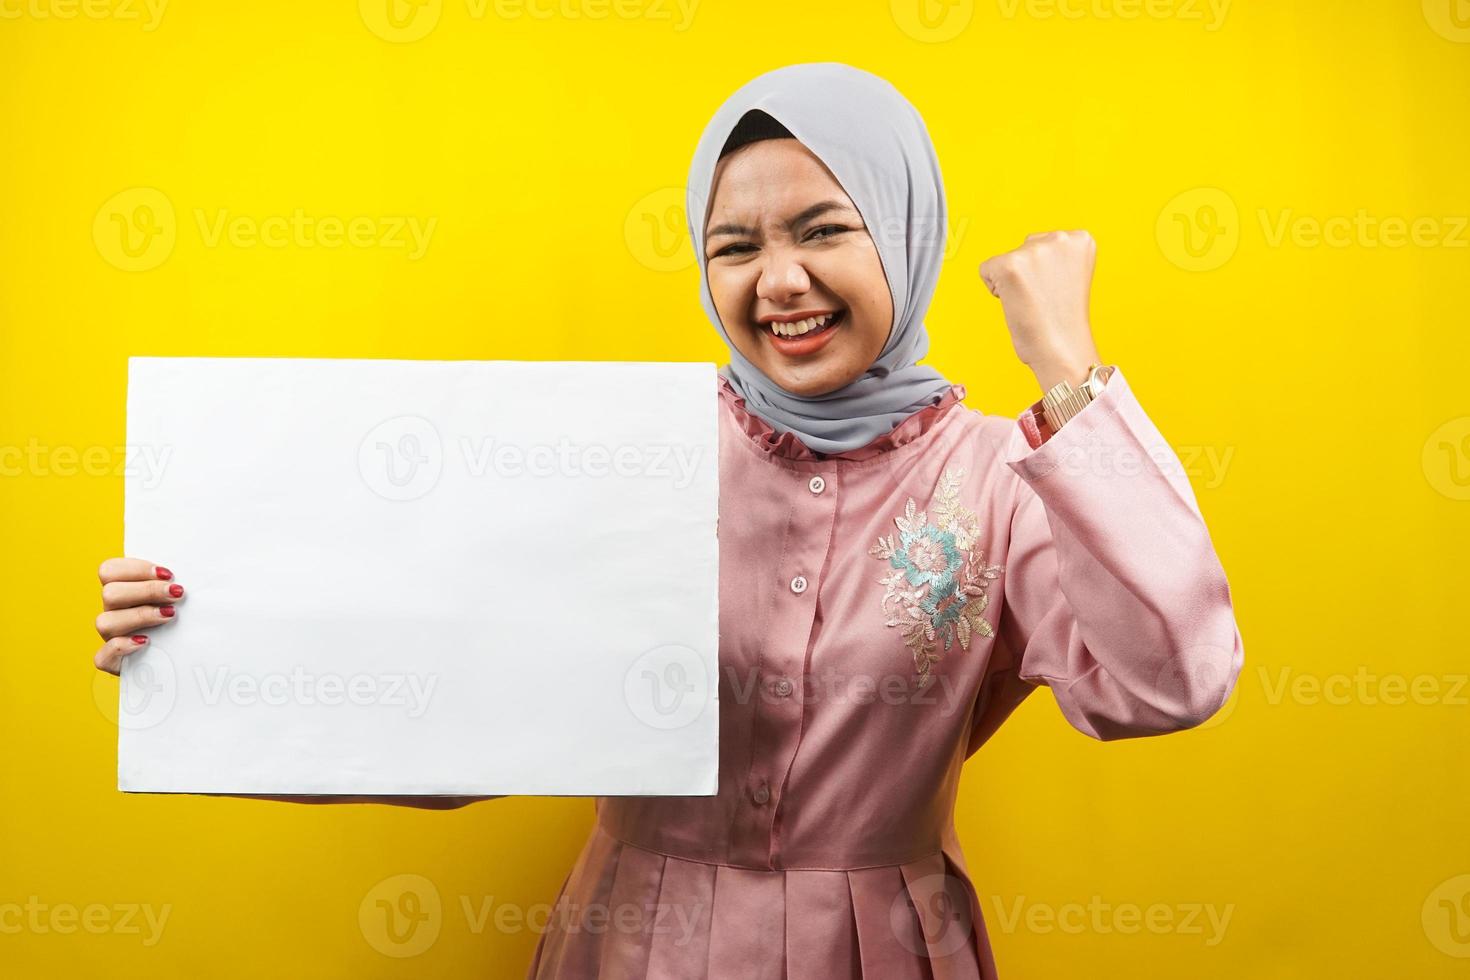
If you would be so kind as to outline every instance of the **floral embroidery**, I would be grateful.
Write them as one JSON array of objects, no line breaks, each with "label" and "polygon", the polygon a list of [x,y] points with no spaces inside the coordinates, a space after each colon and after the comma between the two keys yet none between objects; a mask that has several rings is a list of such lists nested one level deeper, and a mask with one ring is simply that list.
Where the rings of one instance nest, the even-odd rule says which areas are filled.
[{"label": "floral embroidery", "polygon": [[931,666],[941,658],[936,648],[941,635],[946,652],[957,638],[962,649],[968,649],[972,635],[994,636],[993,627],[982,615],[988,604],[988,584],[1002,573],[1002,566],[984,564],[980,550],[974,548],[980,532],[976,515],[958,502],[963,468],[946,468],[940,477],[931,506],[933,523],[927,511],[917,511],[913,498],[908,499],[903,516],[893,519],[899,533],[897,542],[892,533],[880,537],[868,553],[889,563],[893,570],[878,581],[886,587],[881,604],[889,627],[898,627],[911,651],[921,682],[928,678]]}]

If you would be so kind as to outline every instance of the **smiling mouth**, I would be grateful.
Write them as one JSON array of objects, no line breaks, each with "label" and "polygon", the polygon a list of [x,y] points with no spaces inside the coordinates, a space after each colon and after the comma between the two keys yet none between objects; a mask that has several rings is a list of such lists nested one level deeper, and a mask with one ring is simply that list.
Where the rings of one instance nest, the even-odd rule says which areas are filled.
[{"label": "smiling mouth", "polygon": [[758,324],[760,330],[767,335],[785,340],[795,340],[814,336],[832,329],[844,321],[846,309],[841,309],[836,312],[791,323],[782,323],[774,322]]},{"label": "smiling mouth", "polygon": [[[846,319],[846,309],[788,324],[767,323],[758,325],[767,341],[777,353],[785,357],[798,358],[814,356],[826,346]],[[778,332],[778,327],[782,330],[790,333]],[[804,333],[794,332],[805,329]]]}]

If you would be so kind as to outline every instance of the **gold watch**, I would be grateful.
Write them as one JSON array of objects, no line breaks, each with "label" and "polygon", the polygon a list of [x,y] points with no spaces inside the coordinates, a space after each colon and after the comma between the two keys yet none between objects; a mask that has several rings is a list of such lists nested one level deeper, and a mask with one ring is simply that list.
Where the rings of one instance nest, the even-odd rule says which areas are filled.
[{"label": "gold watch", "polygon": [[1042,412],[1049,427],[1054,432],[1100,394],[1114,369],[1112,365],[1092,364],[1089,369],[1086,379],[1075,388],[1065,379],[1046,392],[1042,399]]}]

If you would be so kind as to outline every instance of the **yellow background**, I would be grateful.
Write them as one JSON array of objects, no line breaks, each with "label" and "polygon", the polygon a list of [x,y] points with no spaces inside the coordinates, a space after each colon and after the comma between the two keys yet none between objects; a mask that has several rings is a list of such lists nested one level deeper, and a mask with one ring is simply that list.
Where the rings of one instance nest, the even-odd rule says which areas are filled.
[{"label": "yellow background", "polygon": [[[1470,490],[1469,190],[1470,8],[1461,0],[1386,3],[1075,0],[824,3],[704,0],[687,19],[670,0],[554,0],[488,6],[471,0],[169,4],[156,19],[139,0],[0,0],[0,462],[4,673],[0,696],[0,903],[94,911],[100,930],[0,926],[0,975],[7,977],[519,977],[537,939],[531,928],[474,927],[463,910],[550,902],[591,826],[590,799],[518,798],[442,812],[119,794],[115,789],[114,680],[93,671],[98,562],[121,551],[125,374],[128,355],[723,360],[723,347],[701,311],[679,194],[699,131],[722,99],[754,74],[791,61],[842,60],[890,78],[926,116],[948,182],[953,246],[929,319],[933,366],[968,386],[970,406],[1012,417],[1038,395],[975,268],[1036,230],[1089,228],[1100,243],[1093,317],[1099,345],[1185,460],[1232,586],[1247,653],[1236,697],[1202,730],[1103,745],[1072,731],[1042,691],[970,762],[957,817],[1004,978],[1460,977],[1470,966],[1470,779],[1463,592]],[[442,901],[432,942],[396,949],[358,918],[402,874],[426,877]],[[369,218],[363,242],[333,246],[311,236],[272,245],[210,234],[222,216],[246,230],[298,211],[314,219]],[[436,223],[421,255],[373,236],[391,216]],[[169,916],[157,942],[112,910],[132,903]],[[1418,233],[1395,247],[1395,222]]]}]

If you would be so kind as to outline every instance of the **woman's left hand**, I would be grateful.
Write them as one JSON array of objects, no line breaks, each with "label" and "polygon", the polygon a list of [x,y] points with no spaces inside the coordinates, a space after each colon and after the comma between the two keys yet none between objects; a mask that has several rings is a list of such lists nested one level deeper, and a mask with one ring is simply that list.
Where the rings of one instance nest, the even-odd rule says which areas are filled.
[{"label": "woman's left hand", "polygon": [[1000,299],[1016,354],[1034,372],[1044,392],[1063,379],[1076,385],[1085,379],[1089,365],[1102,362],[1092,337],[1089,315],[1090,289],[1096,257],[1096,242],[1086,230],[1030,234],[1019,248],[990,258],[979,266],[980,276],[991,293]]}]

